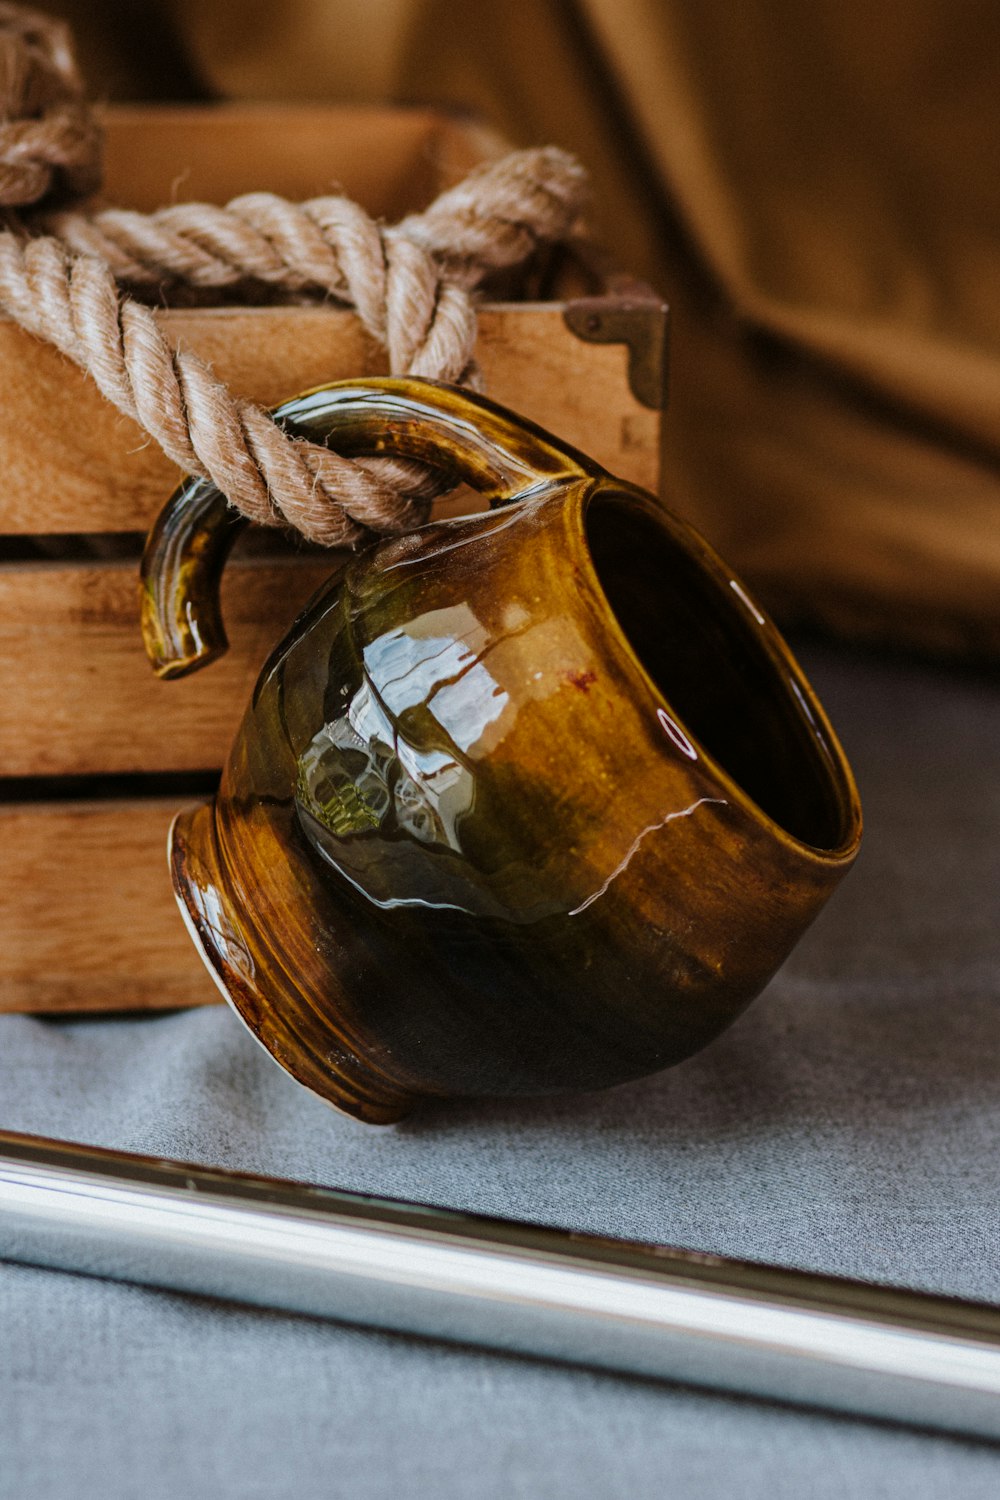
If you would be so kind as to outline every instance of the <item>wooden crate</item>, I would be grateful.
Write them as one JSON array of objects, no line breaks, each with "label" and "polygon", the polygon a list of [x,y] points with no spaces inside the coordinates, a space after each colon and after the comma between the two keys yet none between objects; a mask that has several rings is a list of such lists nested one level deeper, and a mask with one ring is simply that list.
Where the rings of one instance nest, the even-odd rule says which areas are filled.
[{"label": "wooden crate", "polygon": [[[165,864],[165,833],[176,807],[212,788],[263,658],[337,560],[259,541],[228,566],[222,590],[232,652],[208,672],[169,686],[154,680],[138,641],[135,572],[142,536],[178,479],[174,466],[61,355],[0,320],[4,399],[0,409],[0,840],[0,1010],[66,1011],[174,1006],[217,999],[176,913]],[[375,109],[219,107],[109,110],[107,197],[144,210],[178,197],[222,201],[244,190],[267,188],[299,199],[337,187],[389,221],[420,207],[484,156],[491,144],[479,129],[432,111]],[[620,279],[586,288],[573,272],[569,298],[488,304],[481,309],[479,356],[490,392],[623,476],[655,490],[658,483],[667,312],[656,297]],[[384,372],[383,358],[352,312],[327,306],[168,310],[158,313],[169,338],[204,356],[233,388],[269,405],[326,380]]]}]

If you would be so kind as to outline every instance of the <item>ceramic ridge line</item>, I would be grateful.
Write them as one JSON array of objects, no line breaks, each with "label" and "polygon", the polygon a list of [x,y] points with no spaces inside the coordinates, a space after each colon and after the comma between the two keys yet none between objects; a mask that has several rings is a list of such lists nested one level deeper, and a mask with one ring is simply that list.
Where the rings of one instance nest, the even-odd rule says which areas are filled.
[{"label": "ceramic ridge line", "polygon": [[550,1228],[8,1132],[0,1132],[0,1257],[11,1261],[179,1291],[793,1403],[998,1439],[1000,1435],[1000,1308],[969,1301]]}]

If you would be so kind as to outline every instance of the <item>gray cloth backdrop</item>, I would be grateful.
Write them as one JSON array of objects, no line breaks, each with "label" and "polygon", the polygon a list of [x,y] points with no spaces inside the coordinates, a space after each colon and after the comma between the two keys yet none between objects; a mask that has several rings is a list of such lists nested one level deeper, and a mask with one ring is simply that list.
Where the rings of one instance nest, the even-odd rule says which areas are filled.
[{"label": "gray cloth backdrop", "polygon": [[[0,1018],[0,1121],[8,1127],[637,1238],[648,1239],[1000,1301],[1000,1028],[1000,690],[985,681],[813,649],[803,656],[853,759],[865,804],[868,838],[858,867],[773,984],[729,1034],[676,1071],[596,1097],[436,1108],[399,1127],[376,1131],[335,1115],[284,1077],[222,1007],[141,1019],[56,1022],[24,1017]],[[0,1265],[0,1495],[6,1500],[202,1497],[309,1500],[313,1497],[631,1497],[990,1497],[1000,1488],[998,1447],[458,1348],[55,1273]]]}]

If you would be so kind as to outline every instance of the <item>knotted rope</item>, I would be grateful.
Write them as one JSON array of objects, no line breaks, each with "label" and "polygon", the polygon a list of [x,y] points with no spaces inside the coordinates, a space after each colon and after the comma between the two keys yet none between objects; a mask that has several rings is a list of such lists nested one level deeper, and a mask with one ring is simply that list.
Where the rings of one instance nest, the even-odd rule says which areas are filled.
[{"label": "knotted rope", "polygon": [[446,481],[419,465],[384,458],[350,461],[324,446],[289,437],[262,406],[233,394],[198,356],[169,345],[152,310],[137,297],[179,289],[269,291],[289,297],[324,296],[356,310],[369,334],[387,351],[390,372],[477,384],[475,290],[489,274],[521,264],[542,244],[564,239],[579,217],[586,177],[575,159],[553,147],[519,152],[474,172],[423,212],[385,228],[346,198],[330,196],[295,204],[270,193],[246,194],[223,207],[191,202],[144,214],[112,208],[90,213],[58,205],[59,200],[93,190],[99,177],[100,133],[87,107],[64,26],[18,6],[0,4],[0,205],[6,206],[8,227],[0,232],[0,311],[59,349],[92,377],[104,396],[147,431],[183,470],[210,478],[235,507],[259,524],[288,525],[325,546],[353,545],[370,532],[393,533],[418,525]]}]

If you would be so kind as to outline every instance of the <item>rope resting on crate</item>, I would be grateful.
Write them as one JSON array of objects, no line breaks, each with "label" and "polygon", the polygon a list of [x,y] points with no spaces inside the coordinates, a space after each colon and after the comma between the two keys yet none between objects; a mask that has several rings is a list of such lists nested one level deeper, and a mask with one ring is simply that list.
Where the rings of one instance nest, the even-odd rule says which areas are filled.
[{"label": "rope resting on crate", "polygon": [[430,501],[447,483],[423,466],[389,459],[347,460],[326,447],[286,436],[263,406],[233,394],[197,355],[170,346],[152,309],[126,292],[167,294],[178,288],[260,290],[291,296],[324,295],[356,310],[369,334],[387,351],[390,372],[477,384],[475,290],[488,274],[520,264],[539,246],[565,238],[580,215],[586,175],[573,157],[553,147],[518,152],[475,172],[428,207],[393,227],[381,226],[347,198],[330,196],[295,204],[270,193],[246,194],[223,207],[189,202],[146,214],[110,209],[90,212],[65,205],[98,186],[101,134],[86,102],[65,26],[19,6],[0,4],[0,201],[7,227],[0,231],[0,311],[63,352],[93,378],[103,395],[146,430],[183,470],[210,478],[236,508],[261,525],[286,525],[327,546],[354,545],[369,534],[405,531],[425,518]]}]

